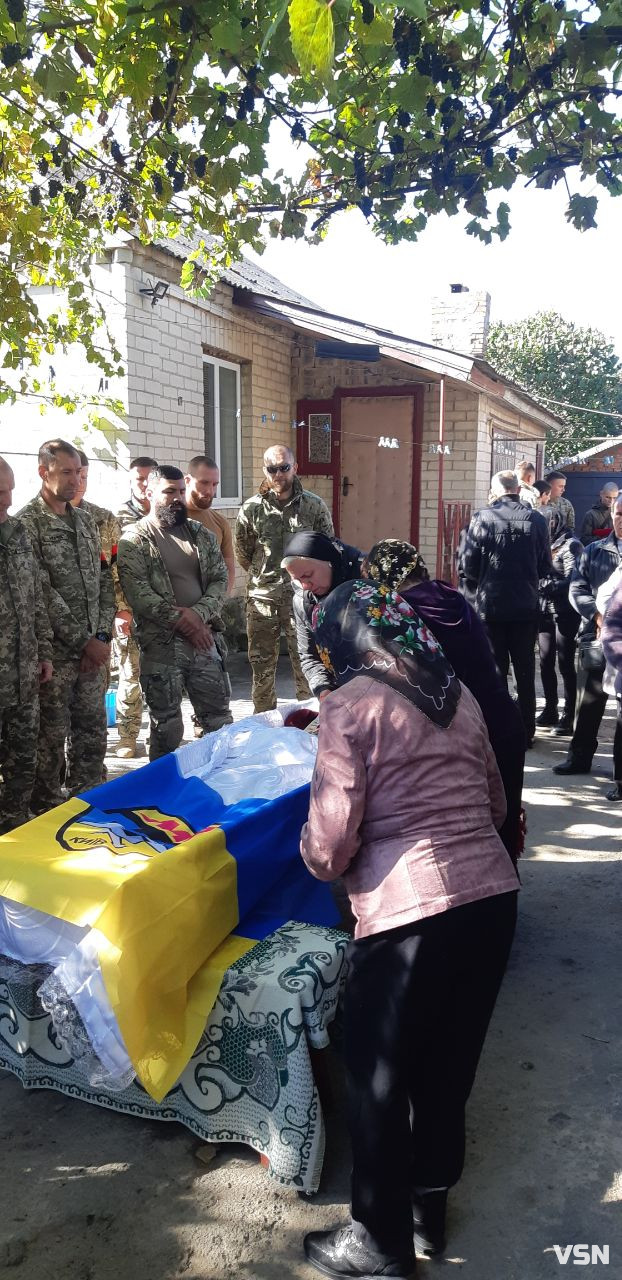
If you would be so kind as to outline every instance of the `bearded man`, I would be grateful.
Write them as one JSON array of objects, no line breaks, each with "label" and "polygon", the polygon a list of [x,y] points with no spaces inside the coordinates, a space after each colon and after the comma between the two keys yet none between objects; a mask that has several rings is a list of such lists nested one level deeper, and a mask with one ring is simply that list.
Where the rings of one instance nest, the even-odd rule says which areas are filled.
[{"label": "bearded man", "polygon": [[121,586],[133,612],[140,652],[141,684],[150,715],[150,757],[151,761],[177,748],[183,739],[182,699],[185,693],[193,706],[195,721],[205,734],[233,721],[229,707],[231,688],[225,665],[226,653],[220,611],[227,587],[227,570],[215,536],[196,521],[188,519],[184,474],[178,467],[163,465],[151,470],[146,491],[150,514],[127,528],[118,545],[118,568]]},{"label": "bearded man", "polygon": [[233,594],[235,582],[235,563],[232,534],[229,522],[222,512],[213,510],[213,503],[217,496],[220,479],[219,469],[214,460],[205,455],[196,455],[189,463],[185,479],[188,516],[192,519],[198,521],[215,536],[226,564],[228,575],[228,593]]}]

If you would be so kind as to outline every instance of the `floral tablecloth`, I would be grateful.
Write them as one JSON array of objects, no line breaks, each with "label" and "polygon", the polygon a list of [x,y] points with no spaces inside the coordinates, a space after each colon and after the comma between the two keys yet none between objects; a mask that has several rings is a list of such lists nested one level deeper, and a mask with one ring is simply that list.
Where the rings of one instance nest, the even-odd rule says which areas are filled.
[{"label": "floral tablecloth", "polygon": [[0,962],[0,1065],[18,1076],[25,1088],[50,1088],[113,1110],[146,1118],[179,1121],[207,1142],[244,1142],[260,1153],[271,1175],[281,1183],[308,1192],[318,1189],[325,1140],[323,1115],[311,1064],[310,1049],[322,1049],[328,1044],[327,1028],[334,1017],[345,972],[346,935],[340,931],[290,922],[252,949],[226,972],[217,1001],[197,1049],[179,1080],[159,1105],[136,1082],[116,1093],[98,1083],[86,1037],[82,1046],[74,1023],[70,1038],[64,1034],[62,1009],[46,1012],[36,994],[50,972],[49,966]]}]

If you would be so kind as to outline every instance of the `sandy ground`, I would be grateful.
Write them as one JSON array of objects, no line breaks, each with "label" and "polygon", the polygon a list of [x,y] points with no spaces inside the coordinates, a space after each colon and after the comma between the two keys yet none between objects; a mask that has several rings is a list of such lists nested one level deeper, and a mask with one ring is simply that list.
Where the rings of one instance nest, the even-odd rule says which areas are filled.
[{"label": "sandy ground", "polygon": [[[470,1104],[467,1169],[450,1199],[449,1246],[444,1261],[421,1261],[421,1280],[544,1280],[564,1274],[552,1248],[556,1244],[610,1245],[610,1280],[622,1278],[622,1116],[622,1016],[620,986],[620,822],[622,810],[603,799],[609,773],[612,720],[609,715],[594,773],[589,778],[555,779],[550,766],[564,755],[564,742],[541,733],[527,764],[528,850],[521,869],[523,884],[516,942]],[[328,1144],[321,1193],[308,1200],[273,1185],[251,1151],[223,1147],[209,1167],[198,1162],[196,1138],[180,1126],[120,1117],[52,1092],[25,1092],[12,1075],[0,1073],[3,1214],[0,1229],[0,1276],[37,1280],[308,1280],[315,1274],[300,1257],[303,1232],[342,1221],[348,1198],[348,1145],[341,1115],[339,1059],[334,1055],[335,1105],[326,1118]],[[248,710],[244,659],[233,660],[236,717]],[[589,1277],[601,1274],[598,1262],[577,1273]]]}]

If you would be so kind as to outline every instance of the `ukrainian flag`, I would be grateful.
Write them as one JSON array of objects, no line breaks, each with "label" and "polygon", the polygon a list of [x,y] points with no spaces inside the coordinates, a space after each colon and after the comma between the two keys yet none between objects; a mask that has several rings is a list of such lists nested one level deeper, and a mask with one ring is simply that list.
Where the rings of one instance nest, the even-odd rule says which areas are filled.
[{"label": "ukrainian flag", "polygon": [[66,921],[92,928],[105,987],[136,1074],[147,1092],[159,1102],[175,1083],[196,1048],[228,966],[289,919],[317,925],[335,925],[336,914],[328,887],[312,879],[299,855],[300,830],[308,814],[309,785],[272,800],[250,799],[226,806],[218,793],[197,777],[182,778],[173,755],[84,794],[0,838],[0,895]]}]

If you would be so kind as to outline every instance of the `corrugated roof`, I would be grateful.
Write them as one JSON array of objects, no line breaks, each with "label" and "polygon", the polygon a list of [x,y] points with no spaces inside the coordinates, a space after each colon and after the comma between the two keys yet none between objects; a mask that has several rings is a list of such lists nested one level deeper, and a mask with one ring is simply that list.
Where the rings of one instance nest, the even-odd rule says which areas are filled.
[{"label": "corrugated roof", "polygon": [[[222,279],[232,287],[275,298],[280,300],[314,308],[316,304],[308,298],[286,285],[250,259],[244,257],[231,266],[222,270]],[[161,238],[154,242],[157,247],[179,259],[184,260],[205,241],[208,248],[215,238],[197,232],[194,236],[179,235],[170,239]]]},{"label": "corrugated roof", "polygon": [[[552,412],[523,387],[498,372],[486,360],[411,338],[362,322],[328,312],[317,304],[286,285],[250,259],[242,258],[230,267],[222,269],[222,280],[243,294],[243,303],[276,319],[284,320],[302,329],[353,342],[377,344],[382,356],[419,367],[437,376],[450,376],[459,380],[477,382],[472,377],[473,370],[478,370],[486,378],[499,384],[499,395],[503,398],[505,389],[530,405],[553,426],[565,420]],[[208,247],[215,239],[199,232],[193,236],[179,235],[173,238],[154,241],[157,247],[182,261],[204,241]]]},{"label": "corrugated roof", "polygon": [[622,445],[622,432],[614,436],[610,436],[600,441],[596,446],[580,451],[574,455],[563,458],[559,463],[559,467],[585,461],[608,449]]},{"label": "corrugated roof", "polygon": [[476,390],[491,390],[490,386],[478,385],[477,376],[473,377],[474,371],[481,373],[488,383],[499,384],[492,393],[508,400],[512,397],[522,400],[552,427],[563,421],[522,387],[502,375],[483,359],[463,354],[425,342],[405,337],[363,322],[332,314],[316,307],[256,295],[239,299],[242,304],[273,318],[285,320],[300,329],[350,343],[377,344],[381,356],[414,366],[436,377],[451,377],[464,382],[470,382]]}]

